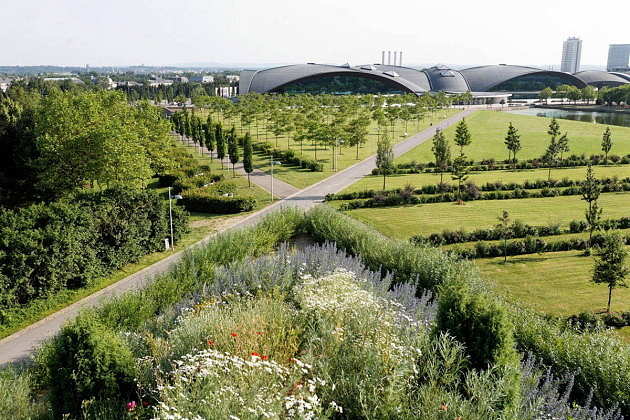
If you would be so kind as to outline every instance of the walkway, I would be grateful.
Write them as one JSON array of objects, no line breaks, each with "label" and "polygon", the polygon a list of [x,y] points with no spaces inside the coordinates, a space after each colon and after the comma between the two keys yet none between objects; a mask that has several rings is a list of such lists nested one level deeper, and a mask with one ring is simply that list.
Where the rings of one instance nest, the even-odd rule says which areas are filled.
[{"label": "walkway", "polygon": [[[184,256],[185,251],[181,250],[166,258],[59,311],[0,341],[0,365],[17,360],[26,359],[41,342],[55,335],[65,322],[76,317],[80,310],[98,305],[105,299],[125,292],[143,287],[157,275],[167,272],[172,266]],[[325,179],[302,190],[289,194],[284,198],[257,212],[234,221],[233,225],[226,227],[226,229],[246,227],[254,224],[268,214],[280,208],[291,206],[307,209],[322,201],[327,194],[339,192],[371,172],[375,165],[375,156],[372,156]],[[465,110],[427,129],[394,146],[394,156],[399,156],[431,138],[437,129],[444,129],[470,114],[474,110]],[[195,248],[208,243],[217,231],[188,248]],[[274,191],[279,181],[274,180]],[[265,180],[261,176],[258,180]],[[283,194],[289,193],[288,189]],[[295,187],[289,186],[295,191]]]}]

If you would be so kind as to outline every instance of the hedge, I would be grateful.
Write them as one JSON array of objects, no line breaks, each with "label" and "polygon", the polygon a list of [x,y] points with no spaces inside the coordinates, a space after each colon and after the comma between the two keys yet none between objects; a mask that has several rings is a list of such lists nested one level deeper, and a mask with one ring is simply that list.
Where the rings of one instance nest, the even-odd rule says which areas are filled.
[{"label": "hedge", "polygon": [[[154,192],[123,189],[112,189],[101,192],[79,195],[69,201],[61,201],[48,204],[38,204],[16,210],[0,210],[0,304],[0,322],[5,323],[11,316],[10,308],[27,304],[34,299],[47,296],[63,289],[81,287],[149,253],[163,249],[164,239],[169,236],[168,205]],[[173,225],[176,240],[187,230],[187,215],[180,208],[173,211]]]},{"label": "hedge", "polygon": [[199,174],[191,177],[179,178],[174,182],[172,184],[173,193],[178,194],[184,191],[198,188],[222,181],[224,178],[224,176],[220,174]]},{"label": "hedge", "polygon": [[253,143],[253,149],[258,152],[273,155],[274,159],[277,159],[286,164],[295,166],[315,172],[323,172],[323,165],[315,160],[298,157],[293,150],[284,150],[275,148],[268,143],[264,142],[265,143]]},{"label": "hedge", "polygon": [[184,194],[181,203],[188,211],[207,213],[228,214],[251,211],[255,208],[256,202],[255,198],[227,197],[219,196],[211,190],[204,188],[199,188],[192,190],[187,190]]}]

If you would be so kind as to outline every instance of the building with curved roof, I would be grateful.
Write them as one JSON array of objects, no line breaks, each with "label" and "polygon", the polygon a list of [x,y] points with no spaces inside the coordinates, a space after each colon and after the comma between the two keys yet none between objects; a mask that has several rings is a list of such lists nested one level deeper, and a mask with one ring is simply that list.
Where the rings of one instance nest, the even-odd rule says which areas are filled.
[{"label": "building with curved roof", "polygon": [[411,93],[419,95],[431,92],[442,92],[452,94],[469,92],[482,103],[497,102],[513,95],[524,97],[535,97],[539,91],[547,87],[554,89],[563,84],[571,85],[581,88],[590,85],[598,87],[607,86],[616,86],[630,82],[617,74],[594,71],[586,71],[573,74],[530,67],[503,64],[474,67],[460,71],[439,65],[421,70],[406,67],[380,64],[370,64],[355,66],[346,63],[342,66],[308,63],[277,67],[258,71],[246,70],[241,73],[239,92],[243,94],[250,92],[267,93],[354,94],[394,94]]},{"label": "building with curved roof", "polygon": [[574,74],[576,77],[582,80],[587,84],[598,88],[607,87],[614,87],[630,83],[630,76],[623,77],[623,75],[618,73],[611,73],[603,71],[582,71]]}]

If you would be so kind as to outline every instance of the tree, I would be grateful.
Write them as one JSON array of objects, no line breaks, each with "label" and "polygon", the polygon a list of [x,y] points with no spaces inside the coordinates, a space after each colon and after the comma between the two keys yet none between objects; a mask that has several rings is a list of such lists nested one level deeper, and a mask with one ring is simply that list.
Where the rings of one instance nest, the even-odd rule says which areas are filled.
[{"label": "tree", "polygon": [[394,157],[392,145],[386,133],[384,133],[382,137],[378,140],[377,144],[376,165],[379,170],[383,176],[383,189],[385,191],[386,175],[390,173],[394,167]]},{"label": "tree", "polygon": [[600,186],[593,172],[592,166],[589,164],[587,168],[586,178],[581,187],[582,200],[586,201],[587,205],[585,215],[589,230],[589,238],[586,249],[587,255],[590,251],[590,247],[592,240],[593,233],[598,227],[601,216],[602,210],[598,205],[598,200],[601,190]]},{"label": "tree", "polygon": [[509,237],[510,229],[509,230],[510,221],[509,212],[503,209],[502,215],[498,217],[499,223],[497,227],[500,231],[502,239],[503,237],[504,263],[508,262],[507,261],[507,241]]},{"label": "tree", "polygon": [[239,157],[238,141],[236,137],[235,131],[233,126],[228,137],[228,153],[230,161],[233,167],[233,177],[235,177],[235,164],[239,162],[240,156]]},{"label": "tree", "polygon": [[517,129],[513,126],[510,121],[507,134],[504,142],[508,150],[508,161],[510,161],[510,154],[514,155],[513,161],[516,162],[516,153],[521,150],[520,135]]},{"label": "tree", "polygon": [[210,156],[211,162],[213,158],[213,156],[212,156],[215,146],[215,129],[211,126],[207,126],[205,132],[205,141],[204,143],[206,148],[209,150]]},{"label": "tree", "polygon": [[586,100],[588,105],[589,103],[590,105],[590,101],[596,99],[597,95],[597,92],[596,92],[594,87],[589,85],[581,89],[581,95],[582,99]]},{"label": "tree", "polygon": [[457,181],[458,183],[457,195],[458,199],[457,204],[463,204],[462,196],[461,193],[462,185],[468,177],[469,170],[468,169],[465,155],[462,154],[456,158],[453,162],[452,167],[452,179]]},{"label": "tree", "polygon": [[560,146],[556,140],[560,133],[560,128],[559,124],[555,118],[552,118],[547,132],[550,136],[550,142],[545,153],[543,157],[543,161],[547,163],[549,170],[548,176],[548,180],[552,179],[551,178],[551,168],[555,163],[560,152]]},{"label": "tree", "polygon": [[548,99],[552,97],[553,95],[553,90],[549,87],[545,87],[544,89],[539,92],[539,97],[541,100],[545,100],[545,103],[548,104]]},{"label": "tree", "polygon": [[628,252],[626,249],[623,237],[617,233],[613,233],[605,236],[603,245],[598,250],[597,257],[595,260],[592,281],[597,284],[606,283],[609,290],[608,296],[607,313],[610,313],[612,294],[613,289],[620,287],[629,287],[624,280],[630,271],[626,263],[626,259]]},{"label": "tree", "polygon": [[611,135],[610,127],[606,127],[602,137],[601,150],[604,152],[605,156],[605,162],[609,161],[608,160],[608,155],[610,151],[612,148],[613,143]]},{"label": "tree", "polygon": [[253,150],[251,138],[249,134],[250,133],[246,133],[244,138],[243,145],[243,166],[248,178],[248,186],[251,187],[250,174],[253,170]]},{"label": "tree", "polygon": [[568,90],[567,91],[567,97],[569,100],[573,100],[576,105],[577,101],[582,98],[581,90],[574,86],[569,86]]},{"label": "tree", "polygon": [[562,135],[558,141],[557,145],[559,153],[560,153],[560,159],[562,162],[563,158],[563,153],[568,153],[570,150],[568,143],[569,143],[568,133],[566,133]]},{"label": "tree", "polygon": [[557,118],[552,118],[552,119],[548,128],[547,134],[551,136],[551,139],[554,143],[556,139],[560,134],[560,126],[556,119]]},{"label": "tree", "polygon": [[465,119],[463,119],[457,124],[456,129],[454,143],[460,147],[460,155],[464,156],[463,148],[471,144],[472,138],[471,140],[471,135],[468,129]]},{"label": "tree", "polygon": [[222,170],[224,168],[223,164],[223,160],[225,157],[225,139],[222,131],[222,127],[219,123],[215,129],[215,137],[217,153],[217,157],[220,161]]},{"label": "tree", "polygon": [[441,130],[437,129],[433,139],[432,151],[434,155],[435,159],[436,168],[440,170],[440,184],[444,183],[443,182],[443,173],[446,169],[448,167],[448,163],[451,157],[450,147],[446,138]]}]

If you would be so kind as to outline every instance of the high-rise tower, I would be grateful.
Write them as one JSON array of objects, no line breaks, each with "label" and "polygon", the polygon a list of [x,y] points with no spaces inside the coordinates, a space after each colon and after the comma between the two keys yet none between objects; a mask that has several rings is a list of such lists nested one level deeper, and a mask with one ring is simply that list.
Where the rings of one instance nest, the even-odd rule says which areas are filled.
[{"label": "high-rise tower", "polygon": [[580,70],[580,63],[582,46],[582,42],[579,38],[571,37],[563,42],[563,47],[561,63],[561,72],[575,73]]}]

